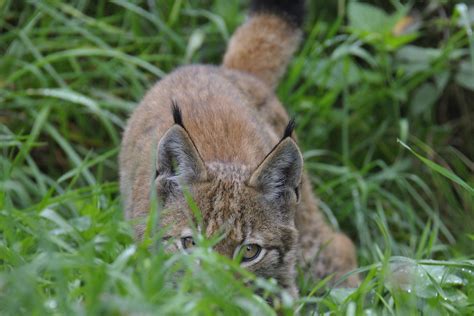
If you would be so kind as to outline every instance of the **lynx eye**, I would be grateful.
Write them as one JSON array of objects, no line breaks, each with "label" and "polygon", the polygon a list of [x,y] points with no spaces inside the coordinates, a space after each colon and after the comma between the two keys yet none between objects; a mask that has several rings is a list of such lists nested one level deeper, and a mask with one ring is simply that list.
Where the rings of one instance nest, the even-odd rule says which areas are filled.
[{"label": "lynx eye", "polygon": [[247,262],[255,260],[259,255],[262,249],[261,246],[260,246],[256,244],[246,244],[241,247],[242,258],[242,262]]},{"label": "lynx eye", "polygon": [[189,236],[187,237],[182,237],[181,239],[181,243],[183,247],[183,249],[189,249],[195,246],[195,243],[193,237]]}]

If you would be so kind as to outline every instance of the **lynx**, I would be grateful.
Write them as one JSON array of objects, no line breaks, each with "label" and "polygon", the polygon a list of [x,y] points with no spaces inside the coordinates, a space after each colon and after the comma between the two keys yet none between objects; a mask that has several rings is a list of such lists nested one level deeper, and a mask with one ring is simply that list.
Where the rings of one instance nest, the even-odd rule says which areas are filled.
[{"label": "lynx", "polygon": [[[261,277],[272,277],[293,294],[298,295],[295,283],[296,264],[300,265],[316,279],[332,274],[335,281],[356,266],[355,248],[351,240],[328,225],[320,212],[308,177],[303,169],[303,159],[287,113],[273,92],[301,40],[304,0],[286,0],[276,1],[252,0],[248,21],[238,28],[230,41],[221,66],[195,65],[180,67],[153,86],[133,113],[125,129],[120,156],[120,186],[127,218],[134,219],[145,217],[149,211],[151,195],[156,194],[163,207],[159,225],[166,230],[165,239],[175,240],[173,251],[192,248],[194,244],[190,223],[194,218],[183,191],[189,192],[202,214],[201,232],[207,236],[223,234],[223,238],[214,248],[218,253],[233,258],[240,253],[241,265]],[[351,275],[340,284],[355,286],[359,279]],[[144,234],[144,224],[137,223],[135,228],[138,239]]]}]

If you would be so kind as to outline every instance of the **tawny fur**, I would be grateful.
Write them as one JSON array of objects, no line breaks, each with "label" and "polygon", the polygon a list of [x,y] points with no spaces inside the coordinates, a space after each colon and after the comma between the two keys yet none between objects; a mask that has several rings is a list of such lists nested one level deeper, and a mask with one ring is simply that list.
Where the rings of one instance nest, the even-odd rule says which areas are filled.
[{"label": "tawny fur", "polygon": [[[248,184],[250,177],[279,140],[288,121],[288,115],[274,94],[273,89],[284,71],[300,40],[300,30],[273,14],[256,14],[239,29],[231,40],[222,67],[210,66],[187,66],[178,69],[156,84],[146,95],[129,120],[124,134],[120,158],[120,186],[127,217],[136,221],[137,236],[141,236],[145,227],[138,219],[145,217],[149,211],[151,190],[156,190],[156,153],[158,145],[164,134],[174,125],[170,107],[172,101],[178,104],[183,114],[184,125],[206,168],[204,178],[189,185],[190,191],[202,213],[204,221],[204,233],[209,236],[221,232],[226,236],[214,249],[222,254],[232,257],[235,248],[245,239],[260,240],[264,243],[272,246],[263,260],[247,268],[264,277],[275,277],[280,284],[296,295],[295,276],[295,266],[297,262],[317,279],[334,273],[334,281],[357,266],[354,246],[350,239],[336,231],[327,224],[318,208],[308,176],[304,174],[301,179],[299,204],[293,197],[285,206],[260,203],[262,192]],[[160,226],[165,227],[170,235],[176,237],[189,225],[192,215],[183,196],[178,196],[168,203],[161,218]],[[358,277],[352,276],[342,284],[352,286],[357,285]]]},{"label": "tawny fur", "polygon": [[223,63],[225,67],[238,70],[245,71],[252,74],[260,79],[273,89],[276,86],[293,54],[297,48],[301,38],[301,31],[290,24],[282,21],[280,17],[274,15],[264,14],[256,14],[235,32],[229,44]]}]

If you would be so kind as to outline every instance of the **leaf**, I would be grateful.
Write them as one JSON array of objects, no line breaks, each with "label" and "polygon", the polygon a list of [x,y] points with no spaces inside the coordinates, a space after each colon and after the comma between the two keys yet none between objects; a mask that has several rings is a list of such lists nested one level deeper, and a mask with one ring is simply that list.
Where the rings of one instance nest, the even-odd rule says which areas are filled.
[{"label": "leaf", "polygon": [[36,95],[55,98],[71,102],[72,103],[82,105],[90,109],[91,112],[96,113],[100,113],[100,107],[96,101],[86,96],[76,92],[68,89],[54,88],[44,88],[42,89],[28,89],[27,92],[30,95]]},{"label": "leaf", "polygon": [[382,10],[378,8],[368,4],[356,2],[352,2],[349,4],[348,11],[349,25],[353,28],[357,30],[369,32],[375,32],[380,33],[389,29],[387,26],[388,15]]},{"label": "leaf", "polygon": [[218,29],[222,36],[225,41],[228,41],[229,37],[229,33],[225,22],[222,16],[211,12],[206,10],[198,9],[191,9],[183,11],[185,14],[191,16],[195,16],[199,17],[201,16],[206,18],[213,22],[217,29]]},{"label": "leaf", "polygon": [[340,304],[341,304],[351,295],[357,290],[353,288],[335,288],[333,289],[332,289],[329,295],[334,301]]},{"label": "leaf", "polygon": [[331,59],[340,59],[348,55],[351,55],[356,56],[362,59],[372,66],[374,67],[377,66],[377,62],[375,60],[369,53],[369,52],[361,47],[362,43],[358,40],[357,42],[350,45],[341,45],[335,49],[335,50],[331,56]]},{"label": "leaf", "polygon": [[198,29],[197,29],[191,34],[186,50],[186,56],[185,58],[188,63],[191,59],[194,54],[202,45],[204,41],[205,35],[205,34],[202,30]]},{"label": "leaf", "polygon": [[416,261],[406,257],[392,257],[390,264],[389,274],[386,280],[386,287],[393,289],[399,289],[416,295],[425,298],[434,298],[440,295],[445,299],[450,300],[456,300],[457,296],[447,295],[445,290],[449,290],[449,288],[461,287],[466,285],[467,281],[455,274],[453,270],[444,265],[442,261],[437,261],[433,260],[433,264],[425,265],[420,261]]},{"label": "leaf", "polygon": [[397,36],[388,35],[384,37],[385,46],[390,50],[394,50],[402,46],[415,40],[420,35],[417,33],[411,33],[409,34]]},{"label": "leaf", "polygon": [[408,31],[400,30],[398,32],[394,32],[398,23],[404,19],[407,19],[407,14],[409,10],[409,6],[398,6],[393,14],[388,14],[382,10],[372,5],[366,3],[352,2],[348,6],[349,29],[350,30],[365,41],[376,45],[385,50],[391,51],[412,41],[418,37],[415,26]]},{"label": "leaf", "polygon": [[397,140],[401,145],[407,149],[423,162],[427,166],[434,171],[439,173],[462,187],[470,193],[474,195],[474,188],[472,187],[458,176],[449,170],[441,166],[422,156],[417,153],[411,148],[403,142],[401,140],[397,139]]},{"label": "leaf", "polygon": [[132,245],[123,250],[121,254],[119,254],[115,261],[110,265],[111,270],[114,270],[121,271],[125,266],[129,260],[135,253],[137,251],[137,247],[134,245]]},{"label": "leaf", "polygon": [[45,209],[41,211],[40,216],[56,224],[58,228],[54,229],[49,232],[51,239],[58,235],[69,234],[67,235],[71,237],[78,242],[82,241],[82,238],[75,228],[66,220],[55,211],[49,208],[45,208]]},{"label": "leaf", "polygon": [[448,71],[444,71],[439,73],[434,77],[434,79],[436,87],[437,90],[440,91],[444,89],[448,83],[450,78],[450,72]]},{"label": "leaf", "polygon": [[438,90],[432,83],[425,83],[418,88],[415,92],[412,101],[411,99],[410,112],[414,115],[419,115],[429,110],[438,98],[439,95]]},{"label": "leaf", "polygon": [[439,57],[442,53],[441,49],[427,48],[421,47],[413,45],[407,45],[399,50],[396,54],[396,58],[399,60],[404,61],[415,63],[421,63],[426,64],[434,60]]},{"label": "leaf", "polygon": [[339,60],[330,60],[324,59],[312,64],[315,66],[313,67],[309,67],[304,70],[311,79],[319,86],[329,88],[335,88],[347,85],[353,85],[361,81],[361,71],[357,65],[349,59],[345,59],[343,63]]},{"label": "leaf", "polygon": [[455,81],[461,86],[472,91],[474,91],[474,65],[471,63],[466,61],[462,61],[459,65],[458,71],[455,77]]}]

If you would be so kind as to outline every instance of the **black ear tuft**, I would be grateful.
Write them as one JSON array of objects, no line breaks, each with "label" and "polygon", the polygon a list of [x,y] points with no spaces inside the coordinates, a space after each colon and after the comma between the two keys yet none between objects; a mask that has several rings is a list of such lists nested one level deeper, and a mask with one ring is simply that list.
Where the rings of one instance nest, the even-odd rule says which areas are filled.
[{"label": "black ear tuft", "polygon": [[295,120],[293,117],[289,122],[285,129],[284,134],[282,139],[284,139],[288,137],[291,137],[293,131],[296,125]]},{"label": "black ear tuft", "polygon": [[183,120],[182,117],[182,113],[176,101],[177,100],[172,99],[172,107],[171,105],[173,118],[175,124],[179,125],[184,128]]}]

